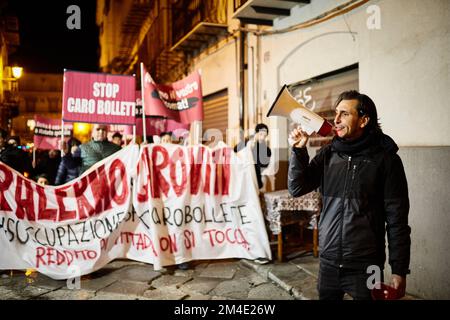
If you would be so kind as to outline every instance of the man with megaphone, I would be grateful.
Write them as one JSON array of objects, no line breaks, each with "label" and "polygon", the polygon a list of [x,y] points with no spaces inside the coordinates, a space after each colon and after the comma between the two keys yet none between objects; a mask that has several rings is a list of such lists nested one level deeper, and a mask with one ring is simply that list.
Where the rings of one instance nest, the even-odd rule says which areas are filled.
[{"label": "man with megaphone", "polygon": [[319,239],[320,261],[318,288],[320,299],[342,300],[345,293],[349,294],[354,299],[371,299],[369,267],[378,266],[382,277],[386,258],[385,251],[385,234],[387,230],[389,261],[392,271],[391,286],[397,290],[397,298],[404,297],[406,285],[406,276],[409,272],[410,254],[410,228],[408,224],[409,203],[407,182],[402,162],[397,153],[398,148],[395,142],[381,131],[374,102],[366,95],[353,91],[346,91],[339,96],[334,106],[335,110],[334,129],[336,135],[330,144],[323,147],[310,162],[306,147],[310,135],[300,128],[296,128],[290,134],[289,140],[292,146],[288,175],[288,190],[295,198],[318,188],[324,201],[319,223]]}]

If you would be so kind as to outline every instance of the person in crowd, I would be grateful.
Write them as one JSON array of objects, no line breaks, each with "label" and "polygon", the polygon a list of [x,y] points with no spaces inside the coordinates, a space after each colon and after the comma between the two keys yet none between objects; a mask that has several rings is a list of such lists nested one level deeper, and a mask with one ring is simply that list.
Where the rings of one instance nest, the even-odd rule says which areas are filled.
[{"label": "person in crowd", "polygon": [[13,148],[17,148],[19,151],[21,164],[22,166],[23,174],[26,178],[32,175],[34,171],[33,170],[31,158],[29,153],[23,150],[21,144],[21,140],[19,136],[10,136],[8,139],[8,144],[12,146]]},{"label": "person in crowd", "polygon": [[271,150],[268,146],[266,141],[269,131],[267,126],[263,123],[258,123],[255,128],[255,134],[251,140],[250,138],[249,143],[251,148],[253,157],[255,164],[255,170],[257,178],[258,183],[258,187],[261,189],[263,186],[262,174],[260,173],[269,166],[271,154]]},{"label": "person in crowd", "polygon": [[20,137],[18,136],[11,136],[7,138],[9,139],[8,140],[7,143],[12,146],[16,148],[19,146],[20,146]]},{"label": "person in crowd", "polygon": [[49,181],[50,184],[53,185],[55,184],[56,175],[61,161],[61,151],[59,150],[53,149],[48,151],[48,160],[45,172],[47,174]]},{"label": "person in crowd", "polygon": [[41,173],[43,174],[38,175],[36,179],[36,183],[43,186],[48,185],[49,185],[49,181],[48,177],[45,173]]},{"label": "person in crowd", "polygon": [[56,175],[61,161],[61,157],[60,150],[52,149],[47,151],[43,155],[39,160],[36,166],[34,171],[35,175],[38,175],[44,173],[46,174],[50,185],[54,185],[55,183]]},{"label": "person in crowd", "polygon": [[167,143],[171,144],[172,142],[172,132],[162,132],[160,135],[160,143]]},{"label": "person in crowd", "polygon": [[202,143],[212,149],[213,149],[222,143],[223,143],[223,136],[222,132],[218,129],[210,128],[205,131],[203,135]]},{"label": "person in crowd", "polygon": [[154,139],[152,135],[150,135],[146,136],[147,145],[148,144],[152,144],[154,143]]},{"label": "person in crowd", "polygon": [[[26,174],[31,174],[32,170],[31,161],[26,153],[22,150],[17,148],[20,144],[17,137],[12,138],[8,138],[7,133],[4,129],[0,129],[0,161],[6,164],[23,175]],[[12,144],[9,143],[9,140],[13,140],[11,142]]]},{"label": "person in crowd", "polygon": [[64,155],[59,165],[55,181],[55,185],[61,185],[66,183],[78,177],[80,173],[81,166],[80,149],[79,147],[81,142],[73,137],[66,142],[64,142],[63,149]]},{"label": "person in crowd", "polygon": [[319,298],[326,300],[342,300],[346,292],[355,300],[371,300],[371,293],[368,278],[373,275],[373,270],[377,270],[382,282],[386,257],[385,248],[385,235],[387,231],[389,261],[392,271],[391,283],[398,293],[398,299],[405,295],[406,276],[409,272],[410,254],[410,228],[408,224],[409,202],[407,181],[402,161],[397,153],[398,148],[393,139],[383,133],[379,123],[375,104],[368,96],[355,91],[347,91],[340,94],[334,106],[336,112],[334,121],[336,134],[331,143],[323,147],[310,162],[306,146],[309,136],[299,128],[292,129],[289,137],[293,143],[288,172],[288,188],[291,196],[298,197],[318,188],[322,194],[323,208],[320,215],[319,232],[319,243],[320,261],[318,281]]},{"label": "person in crowd", "polygon": [[116,152],[122,149],[121,147],[107,140],[107,125],[101,124],[94,124],[92,132],[92,139],[88,142],[80,145],[81,168],[80,173],[81,174],[91,167],[91,166]]},{"label": "person in crowd", "polygon": [[189,146],[191,142],[190,139],[190,132],[186,130],[185,132],[184,132],[180,135],[179,144],[183,146]]},{"label": "person in crowd", "polygon": [[112,143],[113,143],[119,146],[122,146],[122,136],[123,138],[122,134],[119,133],[121,132],[115,132],[112,137]]}]

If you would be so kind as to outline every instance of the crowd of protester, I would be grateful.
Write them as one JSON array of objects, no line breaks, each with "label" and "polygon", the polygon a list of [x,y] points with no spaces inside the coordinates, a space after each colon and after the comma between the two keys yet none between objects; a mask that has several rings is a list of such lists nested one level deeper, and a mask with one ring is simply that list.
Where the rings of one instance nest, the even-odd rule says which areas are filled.
[{"label": "crowd of protester", "polygon": [[[77,139],[72,137],[61,144],[61,150],[48,150],[36,149],[33,157],[31,153],[23,150],[20,141],[20,137],[14,136],[9,136],[5,130],[0,129],[0,161],[6,164],[26,177],[34,180],[38,184],[43,186],[50,185],[62,185],[73,180],[98,162],[120,150],[124,142],[124,137],[119,132],[115,132],[109,141],[107,137],[108,126],[104,124],[93,124],[90,142],[82,143]],[[267,167],[271,154],[266,142],[268,131],[267,125],[258,124],[255,129],[255,135],[241,143],[233,149],[237,152],[247,145],[251,148],[255,162],[255,168],[259,187],[262,187],[261,174],[261,169]],[[189,131],[185,131],[182,135],[171,132],[163,132],[156,136],[147,136],[144,143],[172,144],[189,145],[190,141]],[[218,145],[222,139],[222,135],[207,129],[201,143],[212,148]],[[176,265],[180,269],[189,269],[189,263],[183,263]]]},{"label": "crowd of protester", "polygon": [[[61,150],[55,149],[48,150],[36,149],[34,158],[31,152],[27,152],[22,149],[20,137],[16,136],[9,136],[5,130],[0,129],[0,161],[6,164],[23,175],[43,185],[62,185],[76,178],[96,163],[120,150],[124,143],[124,136],[119,132],[115,132],[109,141],[107,137],[108,126],[104,124],[94,124],[92,129],[91,140],[83,144],[77,139],[73,137],[62,143]],[[259,187],[262,187],[261,170],[268,166],[271,155],[270,149],[266,143],[268,128],[263,124],[258,124],[255,129],[255,134],[234,147],[236,153],[246,146],[250,146],[255,162],[255,168]],[[147,136],[145,143],[176,144],[185,146],[190,144],[189,132],[185,131],[182,135],[171,132],[163,132],[156,136]],[[223,138],[207,131],[202,140],[202,144],[212,147],[216,146]]]}]

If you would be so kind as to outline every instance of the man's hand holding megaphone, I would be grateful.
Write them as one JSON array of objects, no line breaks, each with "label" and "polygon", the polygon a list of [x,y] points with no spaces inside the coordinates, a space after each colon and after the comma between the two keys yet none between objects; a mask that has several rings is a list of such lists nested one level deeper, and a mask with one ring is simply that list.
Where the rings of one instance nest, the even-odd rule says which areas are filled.
[{"label": "man's hand holding megaphone", "polygon": [[302,130],[300,126],[296,128],[295,128],[290,132],[288,140],[290,145],[293,147],[297,148],[301,148],[305,147],[308,141],[310,136],[304,131]]},{"label": "man's hand holding megaphone", "polygon": [[[280,116],[290,118],[295,123],[301,125],[301,129],[294,129],[291,133],[293,139],[291,143],[291,136],[289,139],[289,143],[295,147],[305,146],[308,138],[314,132],[324,137],[328,136],[332,129],[332,125],[322,117],[306,107],[305,105],[294,98],[289,91],[286,85],[284,85],[267,114],[267,117],[272,116]],[[301,138],[303,134],[305,137]]]}]

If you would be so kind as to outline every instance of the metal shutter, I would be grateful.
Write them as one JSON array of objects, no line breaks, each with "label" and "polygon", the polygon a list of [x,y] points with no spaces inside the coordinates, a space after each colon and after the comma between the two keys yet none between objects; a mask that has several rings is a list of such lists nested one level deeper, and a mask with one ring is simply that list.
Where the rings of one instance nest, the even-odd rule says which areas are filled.
[{"label": "metal shutter", "polygon": [[228,91],[229,90],[225,89],[218,92],[208,95],[203,98],[203,106],[204,118],[202,126],[203,132],[204,133],[209,129],[217,129],[221,131],[223,137],[223,141],[226,142],[226,131],[228,127]]}]

